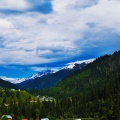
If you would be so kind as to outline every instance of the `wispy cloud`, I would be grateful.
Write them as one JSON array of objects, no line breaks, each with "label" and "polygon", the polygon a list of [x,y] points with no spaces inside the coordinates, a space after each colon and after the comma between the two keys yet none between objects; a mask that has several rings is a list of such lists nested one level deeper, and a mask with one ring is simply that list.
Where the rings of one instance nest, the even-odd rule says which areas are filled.
[{"label": "wispy cloud", "polygon": [[36,72],[48,70],[49,69],[54,71],[55,72],[59,70],[61,68],[57,67],[52,67],[54,68],[50,67],[51,68],[46,67],[42,67],[34,66],[35,67],[31,67],[30,69]]},{"label": "wispy cloud", "polygon": [[[52,12],[45,14],[41,12],[32,10],[38,4],[24,0],[1,0],[1,4],[0,9],[2,9],[27,10],[27,12],[23,12],[20,14],[9,14],[1,13],[0,16],[0,50],[2,54],[0,56],[0,64],[20,64],[25,65],[40,64],[61,61],[66,60],[74,57],[82,55],[87,49],[99,48],[101,53],[103,48],[104,47],[108,47],[107,51],[109,51],[109,46],[110,48],[115,41],[109,38],[109,34],[114,35],[120,35],[120,28],[117,26],[120,26],[119,16],[120,12],[120,2],[116,0],[94,0],[96,1],[90,0],[85,1],[81,0],[55,0],[51,1]],[[120,42],[117,38],[116,44]],[[40,5],[42,4],[44,3],[40,3]]]}]

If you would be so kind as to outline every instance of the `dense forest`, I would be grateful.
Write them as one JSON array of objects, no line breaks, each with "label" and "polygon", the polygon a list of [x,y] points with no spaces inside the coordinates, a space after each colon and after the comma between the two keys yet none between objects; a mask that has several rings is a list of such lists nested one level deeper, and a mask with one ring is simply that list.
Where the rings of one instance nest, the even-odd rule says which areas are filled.
[{"label": "dense forest", "polygon": [[96,89],[100,90],[104,89],[104,86],[108,84],[111,80],[112,79],[116,79],[117,77],[117,75],[115,75],[120,73],[120,51],[119,51],[117,52],[116,52],[112,55],[108,55],[102,56],[98,58],[92,63],[88,64],[87,66],[80,70],[76,71],[68,76],[68,77],[64,79],[55,86],[49,89],[45,89],[41,91],[32,91],[31,93],[41,94],[46,95],[58,97],[65,96],[71,97],[70,96],[86,93],[87,95],[91,90],[96,88]]},{"label": "dense forest", "polygon": [[79,70],[73,73],[60,82],[55,86],[49,89],[47,89],[40,91],[31,91],[31,94],[36,95],[45,95],[54,97],[56,99],[50,100],[44,100],[42,101],[38,98],[34,97],[31,95],[27,93],[23,94],[24,92],[17,91],[13,91],[6,89],[1,89],[0,92],[0,117],[4,114],[8,114],[12,115],[14,120],[19,120],[22,118],[27,118],[31,120],[39,120],[40,118],[47,117],[51,120],[58,118],[99,118],[105,120],[120,120],[120,51],[116,52],[112,55],[108,55],[102,56],[98,58],[92,63],[89,64],[81,70]]}]

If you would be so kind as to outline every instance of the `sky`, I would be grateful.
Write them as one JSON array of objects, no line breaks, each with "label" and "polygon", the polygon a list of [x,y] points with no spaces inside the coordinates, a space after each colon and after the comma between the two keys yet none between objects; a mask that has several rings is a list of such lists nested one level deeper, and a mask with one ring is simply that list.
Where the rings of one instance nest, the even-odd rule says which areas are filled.
[{"label": "sky", "polygon": [[111,54],[116,51],[120,50],[120,0],[0,0],[0,78],[9,79],[16,79],[28,77],[35,73],[39,71],[48,69],[57,70],[62,68],[72,62],[83,60],[93,59],[106,54]]}]

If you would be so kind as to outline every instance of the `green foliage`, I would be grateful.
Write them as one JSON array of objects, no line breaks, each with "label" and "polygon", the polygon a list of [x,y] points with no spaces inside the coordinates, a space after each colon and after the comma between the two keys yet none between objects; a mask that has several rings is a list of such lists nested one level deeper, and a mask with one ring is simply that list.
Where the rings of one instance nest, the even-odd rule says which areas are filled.
[{"label": "green foliage", "polygon": [[5,103],[3,104],[7,103],[6,104],[10,102],[14,102],[19,100],[22,101],[33,99],[34,99],[34,97],[25,91],[14,90],[13,92],[13,90],[5,89],[0,89],[0,103]]},{"label": "green foliage", "polygon": [[[65,118],[71,116],[93,117],[97,118],[98,117],[106,119],[114,119],[119,120],[120,118],[120,99],[119,101],[120,95],[120,51],[116,52],[112,55],[108,55],[102,56],[97,59],[92,63],[91,63],[82,69],[75,72],[70,75],[55,86],[49,89],[41,90],[43,91],[38,91],[34,94],[53,96],[61,100],[61,101],[58,102],[63,106],[58,105],[58,107],[59,115],[56,116],[60,117],[62,116]],[[67,101],[66,98],[71,98],[72,102],[73,103],[69,106],[71,107],[65,105],[69,104],[64,101]],[[64,109],[62,108],[64,105]]]},{"label": "green foliage", "polygon": [[120,51],[119,51],[117,52],[116,52],[112,55],[106,55],[99,58],[92,63],[88,65],[84,68],[73,73],[54,87],[50,89],[38,92],[35,94],[40,94],[40,95],[44,94],[56,97],[56,99],[52,101],[40,101],[24,91],[13,91],[6,89],[1,89],[0,92],[0,113],[1,115],[6,114],[12,115],[14,120],[18,120],[22,118],[27,118],[33,120],[37,120],[41,118],[45,118],[47,117],[52,119],[67,120],[73,120],[73,118],[82,118],[82,120],[89,120],[95,118],[94,120],[98,120],[98,118],[99,118],[103,120],[120,120]]},{"label": "green foliage", "polygon": [[9,119],[5,116],[0,119],[2,120],[7,120]]},{"label": "green foliage", "polygon": [[116,75],[119,74],[120,66],[120,51],[119,51],[117,52],[116,52],[112,55],[106,55],[96,59],[94,62],[89,64],[85,67],[84,68],[73,73],[66,78],[64,79],[55,86],[49,89],[46,89],[39,91],[34,92],[34,94],[46,95],[51,96],[57,97],[68,96],[72,96],[80,94],[89,94],[93,89],[97,89],[100,90],[104,89],[104,85],[108,84],[112,77],[113,79],[117,77]]}]

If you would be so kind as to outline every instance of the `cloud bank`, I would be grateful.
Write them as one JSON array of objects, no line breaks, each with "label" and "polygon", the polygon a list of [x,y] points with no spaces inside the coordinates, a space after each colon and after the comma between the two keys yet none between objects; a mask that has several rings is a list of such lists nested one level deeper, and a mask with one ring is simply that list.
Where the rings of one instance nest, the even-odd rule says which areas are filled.
[{"label": "cloud bank", "polygon": [[[1,53],[0,58],[0,64],[18,64],[25,65],[42,64],[54,62],[64,61],[78,56],[82,58],[83,53],[87,53],[86,50],[91,50],[91,55],[92,53],[96,54],[93,50],[98,50],[98,55],[105,52],[110,52],[115,50],[119,48],[118,44],[120,41],[119,37],[120,35],[120,19],[120,0],[85,0],[87,1],[79,0],[52,0],[50,4],[52,5],[52,11],[47,14],[43,14],[41,9],[38,10],[38,7],[35,11],[35,6],[39,6],[32,1],[22,0],[1,0],[0,9],[1,11],[5,10],[9,10],[22,11],[21,13],[13,14],[12,13],[8,14],[5,12],[0,12],[0,49]],[[41,6],[46,3],[41,0],[39,3]],[[117,36],[117,40],[113,38]],[[105,50],[106,47],[106,51]]]}]

